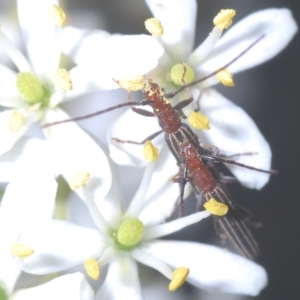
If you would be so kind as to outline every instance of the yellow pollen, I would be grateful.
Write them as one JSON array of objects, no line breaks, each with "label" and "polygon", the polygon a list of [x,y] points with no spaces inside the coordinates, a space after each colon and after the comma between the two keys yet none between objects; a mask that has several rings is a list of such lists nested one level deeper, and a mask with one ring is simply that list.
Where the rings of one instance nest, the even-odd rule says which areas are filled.
[{"label": "yellow pollen", "polygon": [[219,202],[213,198],[210,199],[210,200],[203,205],[206,210],[210,212],[214,215],[220,216],[224,216],[228,211],[228,206],[223,203]]},{"label": "yellow pollen", "polygon": [[158,154],[158,148],[157,148],[153,145],[151,141],[146,141],[145,145],[144,146],[143,152],[145,160],[149,162],[152,162],[157,160],[159,155]]},{"label": "yellow pollen", "polygon": [[82,171],[84,172],[80,172],[77,174],[75,176],[71,181],[70,184],[69,183],[71,189],[74,190],[78,189],[84,185],[90,178],[90,174],[88,172]]},{"label": "yellow pollen", "polygon": [[58,88],[62,89],[63,90],[68,91],[73,89],[72,81],[70,75],[68,71],[62,68],[60,68],[53,72],[51,77],[54,85]]},{"label": "yellow pollen", "polygon": [[145,21],[145,26],[146,28],[149,32],[150,33],[156,36],[162,36],[164,32],[163,26],[162,25],[160,21],[154,18],[150,18]]},{"label": "yellow pollen", "polygon": [[66,16],[64,12],[61,8],[54,4],[50,6],[49,5],[48,11],[48,15],[49,19],[53,21],[56,25],[61,27],[65,24],[66,18]]},{"label": "yellow pollen", "polygon": [[30,256],[34,253],[34,251],[25,245],[20,243],[13,243],[10,248],[10,253],[17,257],[24,258]]},{"label": "yellow pollen", "polygon": [[236,11],[232,9],[224,9],[226,10],[221,10],[218,14],[213,20],[214,25],[219,29],[222,30],[226,29],[231,25],[233,21],[233,17],[236,15]]},{"label": "yellow pollen", "polygon": [[234,86],[233,76],[232,75],[228,70],[224,69],[223,69],[216,74],[216,78],[225,86],[231,87]]},{"label": "yellow pollen", "polygon": [[188,121],[193,128],[200,130],[209,130],[210,128],[209,120],[208,117],[200,113],[196,112],[193,112],[189,115],[188,120]]},{"label": "yellow pollen", "polygon": [[117,82],[121,87],[128,91],[136,91],[144,89],[145,85],[144,82],[144,78],[142,75],[138,74],[136,75],[131,75],[124,79]]},{"label": "yellow pollen", "polygon": [[173,274],[172,279],[169,285],[169,291],[174,291],[178,289],[185,281],[187,277],[189,274],[189,269],[185,267],[181,267],[174,270]]},{"label": "yellow pollen", "polygon": [[14,110],[11,117],[10,121],[9,126],[11,132],[14,133],[20,130],[20,128],[24,125],[25,119],[24,115],[18,111],[16,110]]},{"label": "yellow pollen", "polygon": [[98,280],[99,278],[100,272],[98,264],[96,260],[94,259],[89,259],[84,262],[84,267],[89,277],[90,277],[95,280]]}]

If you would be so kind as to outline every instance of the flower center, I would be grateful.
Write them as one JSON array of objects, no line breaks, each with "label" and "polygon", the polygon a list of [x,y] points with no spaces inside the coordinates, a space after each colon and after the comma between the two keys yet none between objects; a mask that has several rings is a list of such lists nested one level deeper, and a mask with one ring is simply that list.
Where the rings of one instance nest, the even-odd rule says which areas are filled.
[{"label": "flower center", "polygon": [[139,243],[143,236],[144,232],[144,226],[142,222],[136,218],[132,217],[125,219],[121,224],[117,232],[116,239],[117,242],[120,247],[125,250],[128,250],[132,248]]},{"label": "flower center", "polygon": [[187,84],[193,81],[195,77],[194,71],[193,70],[190,66],[185,63],[181,63],[174,65],[171,69],[170,76],[173,83],[176,87],[179,87],[185,84]]},{"label": "flower center", "polygon": [[22,72],[17,75],[17,79],[16,84],[18,90],[24,100],[30,104],[34,104],[39,103],[41,104],[41,107],[45,107],[48,105],[49,99],[49,91],[47,91],[38,77],[33,74],[29,72]]}]

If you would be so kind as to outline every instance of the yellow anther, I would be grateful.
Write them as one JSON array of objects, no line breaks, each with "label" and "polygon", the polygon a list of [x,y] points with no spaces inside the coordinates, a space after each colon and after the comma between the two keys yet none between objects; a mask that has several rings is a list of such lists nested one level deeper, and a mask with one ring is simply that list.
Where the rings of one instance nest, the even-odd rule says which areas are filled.
[{"label": "yellow anther", "polygon": [[157,148],[153,145],[151,141],[146,141],[143,151],[144,157],[146,161],[151,162],[156,161],[158,158],[158,148]]},{"label": "yellow anther", "polygon": [[214,215],[220,216],[224,216],[228,211],[228,206],[223,203],[219,202],[213,198],[210,199],[210,200],[203,205],[206,210],[210,212]]},{"label": "yellow anther", "polygon": [[156,36],[162,36],[164,32],[163,26],[162,25],[160,21],[154,18],[150,18],[145,21],[145,26],[146,28],[149,32],[150,33]]},{"label": "yellow anther", "polygon": [[99,278],[100,272],[98,264],[96,260],[94,259],[89,259],[84,262],[84,267],[89,277],[90,277],[95,280],[98,280]]},{"label": "yellow anther", "polygon": [[80,172],[77,174],[75,176],[71,181],[70,184],[69,183],[71,189],[74,190],[78,189],[84,185],[90,178],[90,174],[88,172],[82,171],[84,172]]},{"label": "yellow anther", "polygon": [[68,71],[62,68],[59,68],[53,72],[51,77],[54,85],[58,88],[62,89],[66,91],[74,89],[73,88],[72,81],[70,75]]},{"label": "yellow anther", "polygon": [[233,76],[232,75],[228,70],[224,69],[220,71],[216,74],[217,79],[225,86],[234,86]]},{"label": "yellow anther", "polygon": [[236,14],[236,11],[232,9],[224,9],[226,10],[221,10],[218,14],[213,20],[214,25],[221,30],[227,29],[232,23],[233,22],[233,18]]},{"label": "yellow anther", "polygon": [[181,267],[174,270],[173,274],[172,279],[169,285],[169,291],[174,291],[178,289],[185,281],[187,277],[189,274],[189,269],[185,267]]},{"label": "yellow anther", "polygon": [[143,76],[138,74],[139,75],[131,75],[124,79],[117,82],[121,87],[128,91],[137,91],[143,89],[144,89],[145,84],[144,83],[144,78]]},{"label": "yellow anther", "polygon": [[30,256],[34,253],[34,251],[25,245],[20,243],[13,243],[10,248],[10,253],[17,257],[24,258]]},{"label": "yellow anther", "polygon": [[10,131],[13,133],[18,132],[20,128],[24,125],[25,119],[24,115],[17,110],[15,109],[12,114],[9,125]]},{"label": "yellow anther", "polygon": [[66,16],[64,12],[61,8],[54,4],[50,6],[49,5],[48,12],[48,16],[56,25],[61,27],[65,24],[66,18]]},{"label": "yellow anther", "polygon": [[193,128],[200,130],[209,130],[210,128],[209,120],[208,117],[200,113],[196,112],[193,112],[189,115],[188,120],[188,121]]}]

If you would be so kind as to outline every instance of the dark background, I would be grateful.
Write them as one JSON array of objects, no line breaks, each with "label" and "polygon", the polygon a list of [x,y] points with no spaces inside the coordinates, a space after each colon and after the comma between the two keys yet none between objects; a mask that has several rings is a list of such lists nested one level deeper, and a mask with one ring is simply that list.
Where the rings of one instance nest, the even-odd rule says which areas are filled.
[{"label": "dark background", "polygon": [[[230,99],[243,107],[254,120],[270,144],[273,152],[273,168],[279,170],[280,174],[276,177],[271,178],[270,183],[260,191],[254,191],[235,185],[231,188],[231,192],[236,199],[252,213],[255,219],[260,221],[264,225],[256,233],[262,252],[261,262],[268,272],[269,276],[269,285],[257,299],[300,299],[300,286],[299,282],[300,264],[300,244],[299,215],[300,211],[299,148],[300,129],[299,122],[300,111],[299,94],[300,76],[299,65],[300,37],[298,33],[286,49],[269,62],[235,76],[235,89],[216,88]],[[78,21],[78,26],[101,26],[101,28],[114,33],[135,34],[146,33],[143,23],[151,14],[143,0],[85,0],[73,0],[67,2],[67,10],[73,11],[74,21]],[[253,12],[264,8],[277,7],[288,7],[300,24],[300,2],[293,0],[266,0],[262,1],[248,0],[239,1],[221,0],[198,0],[198,13],[195,46],[199,45],[204,39],[212,28],[212,19],[220,9],[233,8],[237,11],[236,21]],[[177,239],[184,235],[185,239],[195,240],[197,226],[187,229],[180,235],[176,235]],[[81,14],[87,13],[98,21],[94,24],[86,24],[93,19],[77,18]],[[205,241],[211,239],[202,230],[201,241]]]}]

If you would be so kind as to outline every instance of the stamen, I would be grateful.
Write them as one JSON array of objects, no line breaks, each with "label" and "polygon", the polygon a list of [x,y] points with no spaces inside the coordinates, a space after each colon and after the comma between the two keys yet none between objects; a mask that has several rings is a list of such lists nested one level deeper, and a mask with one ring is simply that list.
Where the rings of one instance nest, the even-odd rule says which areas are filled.
[{"label": "stamen", "polygon": [[24,115],[17,110],[15,109],[12,114],[10,121],[9,126],[11,132],[14,133],[20,130],[20,128],[24,125],[25,121],[25,119]]},{"label": "stamen", "polygon": [[36,103],[30,106],[31,107],[26,108],[26,111],[31,112],[38,112],[41,108],[41,103]]},{"label": "stamen", "polygon": [[203,205],[206,210],[210,212],[214,215],[220,216],[224,216],[228,211],[228,207],[226,204],[219,202],[213,198],[210,199],[210,200]]},{"label": "stamen", "polygon": [[144,78],[142,75],[138,74],[139,75],[131,75],[129,76],[123,80],[117,81],[118,84],[123,88],[128,91],[136,91],[144,89],[145,84],[144,83]]},{"label": "stamen", "polygon": [[117,240],[119,244],[127,248],[128,247],[132,247],[139,243],[143,236],[144,232],[144,226],[142,222],[139,219],[131,217],[132,218],[125,219],[121,224],[118,230],[117,235]]},{"label": "stamen", "polygon": [[181,267],[174,270],[172,279],[169,285],[169,291],[174,291],[178,289],[185,281],[186,279],[189,274],[189,269],[185,267]]},{"label": "stamen", "polygon": [[99,278],[100,272],[98,264],[96,260],[94,259],[89,259],[84,262],[84,267],[89,277],[90,277],[95,280],[98,280]]},{"label": "stamen", "polygon": [[149,32],[150,33],[156,36],[162,36],[164,32],[163,26],[162,25],[160,21],[154,18],[150,18],[145,21],[145,26],[146,28]]},{"label": "stamen", "polygon": [[87,172],[83,171],[76,174],[74,178],[71,180],[70,185],[69,183],[71,189],[74,190],[81,188],[90,178],[90,174]]},{"label": "stamen", "polygon": [[53,72],[51,77],[54,85],[58,88],[63,90],[68,91],[73,89],[72,81],[70,75],[68,71],[62,68],[60,68]]},{"label": "stamen", "polygon": [[209,130],[210,128],[209,120],[207,116],[204,115],[197,112],[192,112],[188,118],[188,121],[193,128],[200,130]]},{"label": "stamen", "polygon": [[138,216],[141,211],[142,208],[145,203],[145,199],[152,177],[154,171],[155,163],[156,162],[152,162],[147,164],[141,183],[137,191],[129,205],[128,209],[127,210],[128,215],[134,216]]},{"label": "stamen", "polygon": [[38,77],[31,73],[28,72],[18,73],[17,76],[16,85],[19,92],[24,100],[31,104],[42,101],[43,98],[45,93],[44,94],[44,89],[42,84]]},{"label": "stamen", "polygon": [[174,65],[171,69],[170,76],[172,81],[175,85],[175,86],[179,87],[185,84],[188,84],[194,80],[195,76],[193,69],[187,64],[185,63],[181,63]]},{"label": "stamen", "polygon": [[61,27],[65,24],[66,18],[66,16],[64,12],[61,8],[54,4],[50,6],[49,5],[48,11],[48,15],[49,19],[53,21],[56,25]]},{"label": "stamen", "polygon": [[220,71],[216,74],[216,78],[225,86],[234,86],[233,76],[232,75],[228,70],[224,69]]},{"label": "stamen", "polygon": [[164,276],[170,280],[172,279],[172,271],[168,265],[162,260],[158,258],[147,252],[147,247],[145,251],[143,248],[134,248],[131,252],[132,257],[136,260],[143,264],[148,266],[158,271],[164,275]]},{"label": "stamen", "polygon": [[227,29],[232,23],[233,22],[233,18],[236,14],[236,11],[232,9],[224,9],[226,10],[221,10],[218,14],[213,20],[214,25],[221,30]]},{"label": "stamen", "polygon": [[147,140],[144,146],[143,151],[143,152],[145,160],[149,162],[152,162],[157,160],[159,155],[158,152],[158,148],[154,146],[150,140],[148,142]]},{"label": "stamen", "polygon": [[192,214],[185,217],[179,218],[173,221],[162,224],[147,227],[144,234],[143,241],[150,240],[151,240],[165,236],[178,231],[190,225],[197,223],[203,219],[211,215],[211,213],[207,210],[203,211]]},{"label": "stamen", "polygon": [[10,248],[10,253],[18,257],[23,258],[31,256],[34,252],[34,251],[25,245],[20,243],[13,243]]},{"label": "stamen", "polygon": [[106,265],[108,264],[113,260],[119,255],[119,251],[115,246],[111,247],[107,247],[107,244],[103,253],[98,261],[98,264],[100,268],[102,268]]}]

